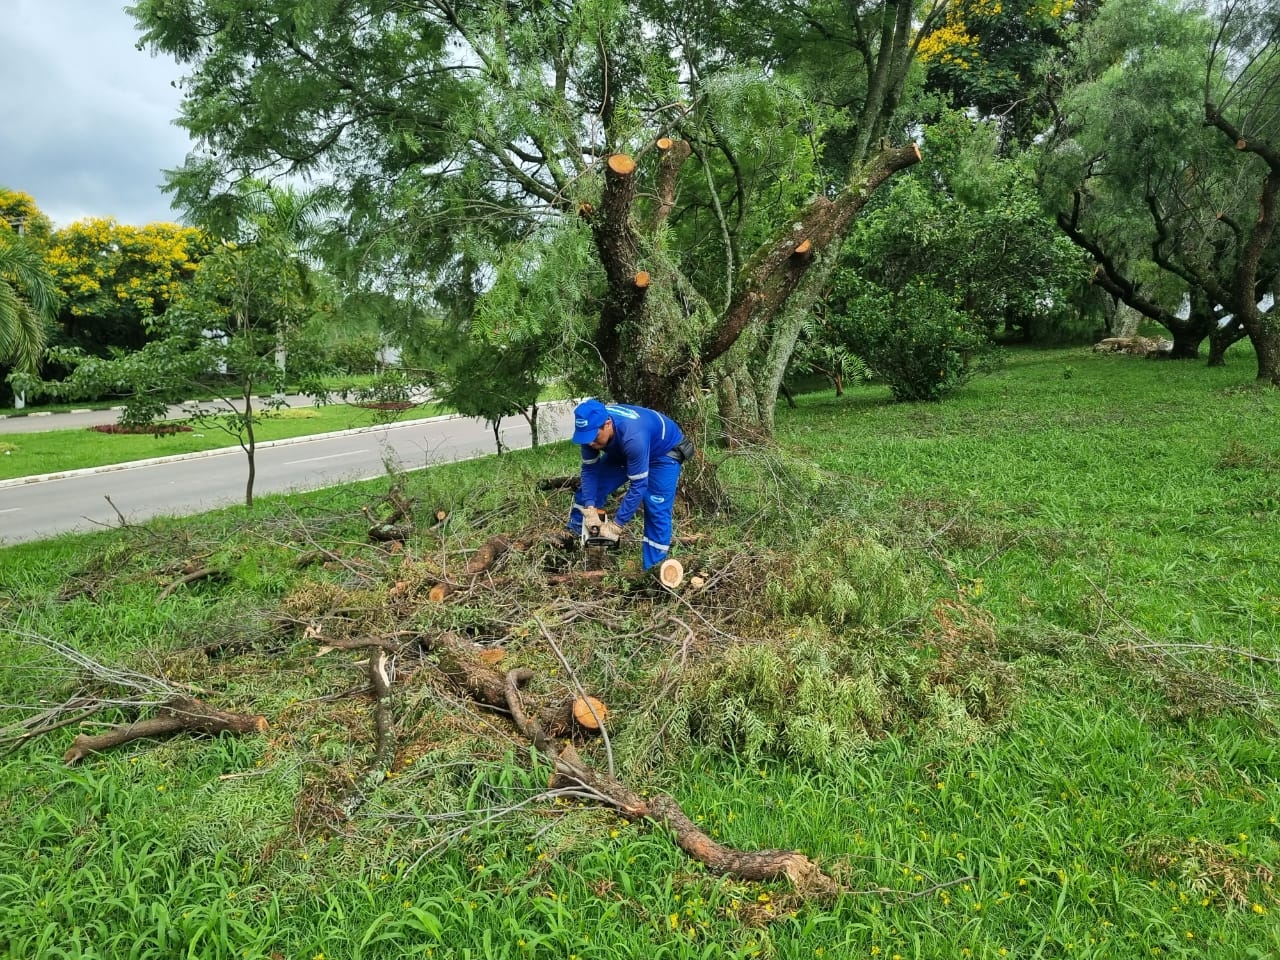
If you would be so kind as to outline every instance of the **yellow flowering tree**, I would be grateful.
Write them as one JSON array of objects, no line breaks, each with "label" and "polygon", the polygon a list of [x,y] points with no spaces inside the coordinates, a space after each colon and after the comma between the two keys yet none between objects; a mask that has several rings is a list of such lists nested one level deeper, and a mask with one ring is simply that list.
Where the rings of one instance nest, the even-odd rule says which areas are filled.
[{"label": "yellow flowering tree", "polygon": [[169,223],[153,223],[141,227],[121,224],[110,218],[84,219],[54,233],[46,258],[63,297],[59,342],[105,356],[112,348],[137,349],[145,343],[157,318],[180,299],[200,260],[212,247],[207,236],[198,229]]},{"label": "yellow flowering tree", "polygon": [[28,238],[38,246],[42,246],[48,241],[53,230],[52,222],[38,207],[33,197],[29,194],[0,187],[0,233],[5,234],[11,233]]},{"label": "yellow flowering tree", "polygon": [[980,116],[1010,118],[1015,136],[1025,140],[1038,128],[1035,119],[1047,106],[1038,92],[1046,52],[1064,48],[1069,24],[1091,17],[1097,6],[1093,0],[953,0],[944,19],[919,40],[918,59],[928,70],[928,87],[949,95],[955,107],[976,109]]}]

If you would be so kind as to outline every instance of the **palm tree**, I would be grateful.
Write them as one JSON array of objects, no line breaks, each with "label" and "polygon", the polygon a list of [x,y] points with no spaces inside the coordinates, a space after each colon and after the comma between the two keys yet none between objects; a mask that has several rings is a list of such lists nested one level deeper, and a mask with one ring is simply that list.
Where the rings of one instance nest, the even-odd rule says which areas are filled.
[{"label": "palm tree", "polygon": [[36,375],[45,345],[46,326],[56,320],[59,300],[56,285],[46,266],[39,250],[23,237],[0,230],[0,361],[12,363],[18,372]]}]

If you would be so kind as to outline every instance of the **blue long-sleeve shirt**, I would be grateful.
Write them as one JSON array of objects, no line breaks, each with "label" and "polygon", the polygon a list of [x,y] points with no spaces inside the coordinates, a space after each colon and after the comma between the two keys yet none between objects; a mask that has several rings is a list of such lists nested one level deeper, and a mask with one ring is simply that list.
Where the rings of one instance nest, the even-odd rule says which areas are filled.
[{"label": "blue long-sleeve shirt", "polygon": [[613,423],[613,435],[603,449],[597,452],[588,445],[582,445],[581,493],[586,504],[601,506],[598,495],[611,493],[609,489],[599,490],[599,480],[605,463],[625,463],[628,489],[614,517],[614,522],[623,526],[634,516],[643,501],[647,486],[650,464],[669,453],[683,438],[680,428],[672,419],[657,411],[644,407],[620,404],[607,404],[606,409]]}]

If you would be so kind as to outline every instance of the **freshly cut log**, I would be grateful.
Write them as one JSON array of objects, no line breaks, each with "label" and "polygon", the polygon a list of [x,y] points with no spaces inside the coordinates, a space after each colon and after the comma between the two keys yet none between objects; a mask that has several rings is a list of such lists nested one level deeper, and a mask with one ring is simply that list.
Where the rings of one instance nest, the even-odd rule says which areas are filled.
[{"label": "freshly cut log", "polygon": [[657,576],[661,584],[669,589],[675,589],[682,584],[684,577],[684,570],[680,561],[673,558],[668,558],[660,563],[657,567]]},{"label": "freshly cut log", "polygon": [[512,543],[505,537],[496,535],[482,545],[467,563],[465,571],[468,575],[475,575],[487,570],[512,548]]},{"label": "freshly cut log", "polygon": [[605,704],[596,698],[589,696],[575,698],[572,707],[572,712],[575,722],[583,728],[594,731],[598,730],[608,715],[608,710]]},{"label": "freshly cut log", "polygon": [[610,156],[607,162],[607,166],[612,173],[621,177],[627,177],[634,173],[636,166],[635,160],[627,154],[615,154]]},{"label": "freshly cut log", "polygon": [[458,586],[452,583],[445,581],[441,581],[432,586],[428,592],[428,600],[432,603],[440,603],[457,590]]}]

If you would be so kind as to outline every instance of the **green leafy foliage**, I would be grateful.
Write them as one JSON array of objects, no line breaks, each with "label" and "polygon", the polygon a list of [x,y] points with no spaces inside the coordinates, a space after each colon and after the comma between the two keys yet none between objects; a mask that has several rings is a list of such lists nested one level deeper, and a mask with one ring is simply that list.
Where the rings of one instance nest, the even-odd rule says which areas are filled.
[{"label": "green leafy foliage", "polygon": [[888,712],[870,659],[803,628],[794,632],[788,642],[734,645],[714,664],[687,679],[682,695],[689,703],[688,722],[695,741],[736,751],[746,763],[758,763],[767,756],[786,757],[796,763],[821,769],[838,768],[864,755],[872,741],[883,734]]},{"label": "green leafy foliage", "polygon": [[49,329],[56,314],[59,302],[57,287],[40,251],[32,242],[7,229],[0,233],[0,361],[12,361],[18,373],[29,377],[36,374]]},{"label": "green leafy foliage", "polygon": [[958,309],[955,301],[942,291],[922,283],[912,283],[892,295],[846,273],[837,281],[842,310],[833,321],[850,348],[864,359],[876,376],[888,385],[897,401],[937,401],[959,389],[975,375],[987,369],[998,355],[981,323]]},{"label": "green leafy foliage", "polygon": [[370,374],[376,371],[381,340],[376,333],[365,333],[355,336],[345,337],[332,344],[328,349],[330,361],[337,372],[348,374]]},{"label": "green leafy foliage", "polygon": [[990,335],[1042,342],[1063,335],[1087,342],[1094,330],[1083,326],[1071,307],[1074,293],[1089,280],[1084,256],[1057,228],[1044,212],[1026,160],[999,156],[996,126],[976,123],[963,114],[945,113],[925,129],[924,162],[895,181],[889,191],[857,225],[847,245],[842,263],[872,282],[896,292],[910,283],[924,283],[948,294],[959,309],[984,323]]},{"label": "green leafy foliage", "polygon": [[850,526],[839,521],[821,525],[818,533],[797,553],[793,567],[786,576],[772,578],[766,587],[766,596],[783,617],[793,621],[815,618],[833,628],[848,629],[889,627],[901,621],[919,616],[925,597],[925,580],[904,556],[877,542],[860,535]]}]

